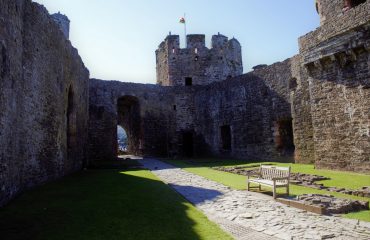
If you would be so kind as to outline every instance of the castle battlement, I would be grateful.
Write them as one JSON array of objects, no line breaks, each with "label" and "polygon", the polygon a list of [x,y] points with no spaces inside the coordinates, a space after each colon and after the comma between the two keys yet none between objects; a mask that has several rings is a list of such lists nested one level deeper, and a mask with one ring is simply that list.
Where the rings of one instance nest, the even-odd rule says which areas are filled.
[{"label": "castle battlement", "polygon": [[58,24],[60,29],[63,33],[67,39],[69,39],[70,23],[70,22],[69,18],[65,15],[59,12],[57,13],[51,15],[51,16],[56,23]]},{"label": "castle battlement", "polygon": [[159,46],[156,52],[157,66],[157,84],[165,86],[177,86],[204,85],[223,80],[243,74],[241,48],[240,43],[234,37],[230,40],[225,36],[220,34],[212,35],[211,48],[206,48],[205,34],[192,34],[186,36],[187,48],[180,48],[180,39],[179,35],[168,35],[165,39]]}]

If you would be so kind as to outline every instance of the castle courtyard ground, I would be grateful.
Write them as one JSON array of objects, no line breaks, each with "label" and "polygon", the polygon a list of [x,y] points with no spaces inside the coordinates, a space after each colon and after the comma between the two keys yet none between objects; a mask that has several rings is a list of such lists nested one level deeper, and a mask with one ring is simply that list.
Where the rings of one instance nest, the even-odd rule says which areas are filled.
[{"label": "castle courtyard ground", "polygon": [[145,167],[151,170],[155,175],[168,184],[204,213],[211,220],[217,223],[225,230],[230,233],[237,239],[344,239],[370,239],[370,223],[357,220],[331,216],[324,216],[300,210],[278,203],[268,196],[258,193],[238,190],[234,190],[226,186],[160,161],[151,159],[141,161]]},{"label": "castle courtyard ground", "polygon": [[[370,222],[360,221],[362,213],[369,214],[369,210],[354,214],[357,219],[350,219],[339,216],[325,216],[307,212],[278,203],[270,196],[256,192],[245,191],[245,177],[214,170],[208,167],[215,165],[240,165],[240,161],[202,160],[170,160],[144,159],[127,156],[132,159],[121,161],[122,165],[113,168],[121,168],[125,164],[135,167],[128,170],[112,169],[90,169],[25,192],[0,211],[0,229],[3,239],[148,239],[226,239],[251,239],[255,240],[288,239],[370,239]],[[361,185],[367,176],[352,176],[353,181]],[[298,191],[291,186],[293,195]],[[136,159],[145,169],[139,168]]]}]

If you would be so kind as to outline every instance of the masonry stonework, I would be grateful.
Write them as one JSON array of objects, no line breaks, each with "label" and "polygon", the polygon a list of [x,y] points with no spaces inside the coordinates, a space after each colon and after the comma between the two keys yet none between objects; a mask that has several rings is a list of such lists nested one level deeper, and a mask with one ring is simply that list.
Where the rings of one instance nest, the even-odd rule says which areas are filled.
[{"label": "masonry stonework", "polygon": [[89,74],[77,52],[65,37],[44,7],[28,0],[0,0],[0,129],[0,205],[2,205],[25,189],[63,176],[78,170],[87,165],[87,134],[88,112],[88,88]]},{"label": "masonry stonework", "polygon": [[220,34],[212,36],[212,46],[210,49],[205,46],[205,35],[197,34],[187,35],[187,48],[180,48],[180,40],[178,35],[169,35],[159,46],[156,52],[157,74],[157,84],[165,86],[205,85],[240,75],[243,73],[241,50],[240,44],[234,37],[230,40],[226,37]]},{"label": "masonry stonework", "polygon": [[68,40],[69,22],[67,17],[61,14],[50,16],[44,7],[29,0],[0,0],[0,202],[0,206],[26,189],[96,164],[117,159],[117,125],[123,126],[128,136],[128,151],[133,154],[142,155],[174,157],[210,156],[271,161],[290,160],[300,163],[314,163],[316,167],[370,173],[370,0],[317,0],[317,7],[321,20],[321,27],[299,38],[299,53],[291,58],[268,66],[263,64],[256,66],[252,72],[243,74],[240,43],[235,39],[231,39],[219,34],[212,37],[212,48],[205,47],[205,35],[187,35],[187,48],[180,49],[179,36],[169,35],[160,45],[156,52],[157,68],[157,84],[140,84],[89,79],[89,74],[76,50]]}]

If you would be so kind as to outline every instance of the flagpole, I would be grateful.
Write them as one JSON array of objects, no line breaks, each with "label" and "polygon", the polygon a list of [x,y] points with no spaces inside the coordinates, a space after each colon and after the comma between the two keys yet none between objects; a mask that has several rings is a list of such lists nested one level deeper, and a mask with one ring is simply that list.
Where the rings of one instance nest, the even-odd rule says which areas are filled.
[{"label": "flagpole", "polygon": [[187,32],[186,25],[187,21],[186,17],[186,13],[184,13],[184,17],[185,21],[184,25],[184,29],[185,39],[184,37],[185,41],[185,46],[187,49]]}]

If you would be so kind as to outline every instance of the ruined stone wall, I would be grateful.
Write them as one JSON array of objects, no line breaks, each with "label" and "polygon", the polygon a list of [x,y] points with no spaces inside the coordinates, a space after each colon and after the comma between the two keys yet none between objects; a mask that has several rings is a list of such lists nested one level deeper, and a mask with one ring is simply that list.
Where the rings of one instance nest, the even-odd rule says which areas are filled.
[{"label": "ruined stone wall", "polygon": [[[140,130],[135,132],[134,137],[135,146],[134,153],[146,155],[155,155],[166,156],[172,147],[172,136],[174,136],[174,129],[170,126],[174,126],[175,112],[173,108],[174,102],[174,98],[169,88],[156,85],[146,84],[125,83],[116,81],[107,81],[92,79],[90,81],[90,109],[89,138],[90,160],[93,164],[96,161],[107,161],[116,159],[117,155],[117,124],[120,124],[118,101],[127,97],[137,100],[139,105],[140,113],[136,120],[139,124]],[[130,115],[131,111],[126,111],[122,114]],[[126,131],[130,131],[127,127],[123,125]]]},{"label": "ruined stone wall", "polygon": [[302,59],[300,55],[297,55],[292,58],[291,70],[292,72],[292,78],[290,81],[289,85],[291,101],[291,107],[293,123],[294,138],[295,150],[295,163],[314,163],[315,161],[314,149],[313,132],[312,120],[311,107],[311,101],[309,88],[308,75],[307,71],[302,65]]},{"label": "ruined stone wall", "polygon": [[[291,119],[288,85],[291,78],[290,65],[290,60],[286,60],[285,62],[274,64],[263,69],[218,83],[211,84],[200,88],[196,91],[193,99],[194,103],[195,116],[193,121],[194,125],[196,147],[195,152],[200,155],[228,156],[238,158],[249,158],[270,160],[278,158],[287,154],[284,149],[278,147],[277,141],[279,133],[276,124],[281,119]],[[221,135],[221,126],[229,126],[231,130],[231,149],[223,149],[223,141]]]},{"label": "ruined stone wall", "polygon": [[370,120],[369,103],[370,56],[369,52],[370,40],[370,4],[366,3],[351,9],[324,24],[318,29],[300,38],[301,64],[307,74],[304,80],[308,82],[310,95],[314,145],[315,163],[317,167],[365,172],[370,172]]},{"label": "ruined stone wall", "polygon": [[226,37],[222,35],[214,35],[212,38],[212,48],[208,49],[205,45],[205,35],[187,35],[187,48],[183,49],[180,48],[179,39],[179,35],[169,35],[160,45],[156,52],[157,66],[157,84],[164,86],[185,86],[186,82],[186,78],[191,78],[192,85],[205,85],[237,76],[242,74],[243,70],[242,64],[241,47],[238,41],[234,38],[230,40]]},{"label": "ruined stone wall", "polygon": [[0,206],[25,189],[62,176],[82,168],[86,159],[87,128],[88,110],[88,84],[89,74],[77,52],[66,39],[45,8],[28,0],[0,0],[0,129]]}]

